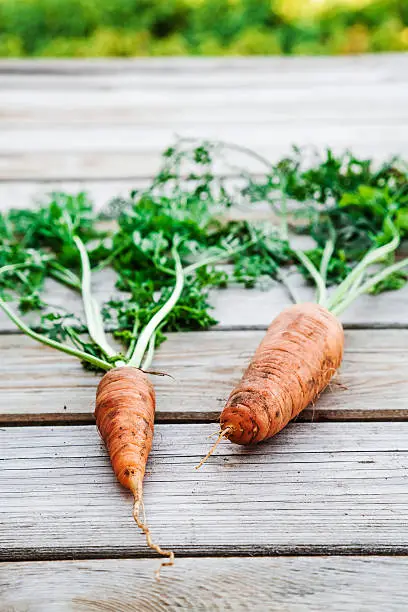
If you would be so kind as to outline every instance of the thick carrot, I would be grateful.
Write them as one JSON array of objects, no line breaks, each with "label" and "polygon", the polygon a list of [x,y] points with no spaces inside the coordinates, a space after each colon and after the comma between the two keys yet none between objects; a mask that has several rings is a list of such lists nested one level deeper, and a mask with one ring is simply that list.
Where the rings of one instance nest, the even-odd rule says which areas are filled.
[{"label": "thick carrot", "polygon": [[321,393],[340,366],[343,354],[344,336],[343,329],[338,319],[325,308],[312,302],[289,307],[280,313],[270,326],[237,387],[231,392],[220,418],[222,430],[229,428],[225,437],[238,444],[247,444],[259,442],[272,436],[280,431]]},{"label": "thick carrot", "polygon": [[235,443],[244,445],[259,442],[271,437],[280,431],[309,404],[313,402],[327,385],[341,364],[343,352],[344,338],[343,328],[338,319],[325,308],[315,303],[305,303],[292,306],[282,311],[272,323],[254,355],[240,382],[231,393],[220,417],[221,431],[218,440],[207,456],[199,465],[205,461],[222,438],[226,438]]},{"label": "thick carrot", "polygon": [[124,366],[112,369],[103,376],[97,388],[95,414],[97,426],[107,447],[113,468],[118,480],[122,485],[131,490],[134,496],[134,506],[133,515],[136,522],[145,535],[149,546],[160,554],[169,557],[169,561],[161,563],[164,565],[172,565],[174,561],[174,555],[172,551],[163,550],[152,542],[149,529],[145,522],[141,521],[139,517],[141,506],[143,509],[143,492],[142,485],[147,461],[152,445],[154,426],[155,404],[155,394],[153,386],[144,372],[137,368]]}]

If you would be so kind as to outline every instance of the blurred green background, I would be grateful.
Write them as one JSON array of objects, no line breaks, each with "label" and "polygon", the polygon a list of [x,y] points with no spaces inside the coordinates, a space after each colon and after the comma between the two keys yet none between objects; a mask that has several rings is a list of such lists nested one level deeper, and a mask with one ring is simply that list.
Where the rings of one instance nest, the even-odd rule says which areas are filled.
[{"label": "blurred green background", "polygon": [[175,55],[272,55],[281,54],[298,55],[341,54],[408,50],[408,0],[285,0],[0,0],[0,57],[40,56],[51,57],[73,57]]}]

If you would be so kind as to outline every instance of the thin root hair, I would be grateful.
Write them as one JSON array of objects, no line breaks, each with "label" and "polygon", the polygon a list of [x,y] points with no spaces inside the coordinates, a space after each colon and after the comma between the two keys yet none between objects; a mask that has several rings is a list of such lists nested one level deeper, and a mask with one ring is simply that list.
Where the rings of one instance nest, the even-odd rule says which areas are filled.
[{"label": "thin root hair", "polygon": [[[147,523],[142,493],[139,486],[137,490],[133,491],[134,495],[133,517],[138,526],[145,536],[148,547],[155,551],[160,555],[169,558],[168,562],[163,560],[157,570],[155,570],[156,579],[160,582],[160,572],[162,567],[174,565],[174,552],[172,551],[163,549],[152,541],[151,533]],[[143,517],[143,522],[140,518],[140,509],[142,509]]]},{"label": "thin root hair", "polygon": [[226,437],[226,435],[232,431],[232,430],[231,426],[227,426],[227,427],[220,431],[218,435],[217,439],[206,455],[199,463],[195,468],[197,470],[204,464],[213,453],[218,445],[221,441],[222,439]]}]

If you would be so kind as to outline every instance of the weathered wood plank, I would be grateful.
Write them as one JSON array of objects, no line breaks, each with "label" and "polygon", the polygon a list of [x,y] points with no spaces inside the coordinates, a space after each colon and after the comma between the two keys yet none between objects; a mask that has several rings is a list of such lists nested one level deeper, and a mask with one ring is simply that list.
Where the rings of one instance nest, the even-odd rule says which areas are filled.
[{"label": "weathered wood plank", "polygon": [[[170,76],[161,77],[152,83],[137,80],[133,84],[127,79],[111,85],[103,79],[99,88],[91,89],[85,88],[64,78],[61,82],[54,82],[51,90],[41,87],[35,90],[3,87],[0,93],[0,122],[3,128],[16,129],[23,124],[29,132],[42,124],[61,128],[67,121],[78,128],[90,122],[93,127],[113,124],[118,126],[148,124],[170,125],[174,123],[182,125],[208,123],[231,124],[241,120],[245,124],[275,123],[292,121],[299,122],[304,118],[319,125],[342,118],[351,123],[358,121],[364,124],[376,120],[393,124],[408,117],[404,99],[408,85],[408,80],[404,77],[398,81],[388,80],[386,90],[383,83],[342,83],[326,81],[315,85],[297,78],[286,83],[274,81],[272,73],[260,75],[257,83],[248,82],[242,87],[242,77],[233,82],[225,75],[217,82],[206,76],[195,83],[186,75],[179,82]],[[373,93],[378,94],[364,114],[365,104]],[[228,103],[234,95],[234,105],[230,108]],[[316,101],[316,88],[319,92],[319,97]]]},{"label": "weathered wood plank", "polygon": [[[284,286],[272,282],[269,289],[246,289],[240,286],[232,286],[227,290],[215,290],[211,292],[210,301],[213,306],[213,316],[219,323],[219,329],[249,328],[265,329],[283,308],[292,304]],[[370,295],[363,295],[345,311],[340,318],[346,327],[408,327],[408,285],[400,290],[383,293],[374,297]],[[47,302],[53,306],[82,317],[82,306],[80,298],[74,291],[50,279],[46,283]],[[120,294],[114,287],[115,273],[109,269],[100,273],[94,274],[94,293],[100,304]],[[300,275],[292,274],[290,280],[301,301],[314,301],[315,291],[306,284]],[[16,331],[13,324],[2,311],[0,317],[0,332]],[[39,325],[38,313],[30,313],[25,319],[32,325]]]},{"label": "weathered wood plank", "polygon": [[20,180],[39,179],[58,180],[62,179],[73,180],[80,180],[85,178],[98,179],[104,176],[115,180],[130,176],[145,177],[154,175],[160,166],[159,160],[160,152],[135,152],[125,153],[118,151],[110,153],[99,152],[71,153],[60,154],[54,153],[26,153],[22,152],[13,154],[2,151],[0,155],[0,180],[16,179]]},{"label": "weathered wood plank", "polygon": [[[136,189],[140,190],[148,188],[152,182],[152,178],[135,178],[129,177],[121,180],[100,179],[95,181],[91,180],[68,180],[64,181],[54,180],[33,181],[15,180],[0,181],[0,211],[6,211],[10,209],[23,209],[36,208],[40,204],[48,201],[50,196],[54,192],[65,192],[73,194],[80,192],[86,192],[92,200],[97,211],[106,207],[114,198],[129,197],[131,190]],[[237,196],[235,205],[225,211],[225,215],[229,217],[251,219],[266,218],[271,222],[278,221],[267,202],[259,202],[250,205],[245,201],[239,201]],[[238,180],[236,171],[222,176],[223,186],[233,191],[244,182]],[[294,235],[291,240],[299,240],[302,236]]]},{"label": "weathered wood plank", "polygon": [[141,189],[149,185],[149,180],[127,178],[123,180],[73,181],[50,181],[46,182],[26,181],[10,181],[0,182],[0,211],[5,211],[9,209],[22,209],[32,208],[47,200],[49,195],[53,192],[64,192],[74,194],[80,192],[87,192],[94,203],[95,209],[99,210],[105,207],[113,198],[120,197],[128,197],[132,189]]},{"label": "weathered wood plank", "polygon": [[[234,286],[225,291],[213,291],[211,300],[214,306],[214,316],[220,323],[220,328],[236,328],[249,327],[265,328],[282,309],[290,303],[287,291],[280,285],[272,283],[268,290],[253,289],[249,290]],[[40,183],[28,182],[0,183],[0,210],[33,206],[53,190],[67,190],[72,193],[82,190],[88,191],[95,203],[97,209],[101,209],[116,195],[127,196],[132,188],[141,188],[147,185],[146,180],[128,179],[123,181],[80,181]],[[342,316],[342,321],[345,326],[365,326],[379,327],[408,326],[408,310],[406,306],[408,298],[408,286],[400,291],[384,293],[374,298],[368,295],[359,298]],[[48,282],[49,301],[57,306],[79,314],[82,310],[79,297],[69,289],[52,282]],[[114,287],[114,273],[109,270],[95,276],[95,291],[100,301],[105,301],[118,294]],[[261,204],[251,208],[243,206],[231,209],[230,216],[237,218],[262,218],[274,220],[269,208]],[[314,300],[314,291],[303,280],[300,276],[295,273],[290,276],[290,281],[303,301]],[[300,248],[311,248],[314,243],[305,236],[295,236],[290,240]],[[0,312],[0,333],[6,331],[14,331],[14,327],[4,315]],[[32,323],[38,322],[38,318],[31,316],[28,320]],[[229,179],[233,182],[237,179]]]},{"label": "weathered wood plank", "polygon": [[[149,100],[144,96],[131,99],[127,96],[125,100],[117,99],[101,98],[100,94],[87,93],[86,97],[73,97],[71,102],[53,97],[44,105],[39,94],[32,105],[15,94],[12,99],[8,100],[0,96],[0,125],[4,131],[23,127],[29,132],[42,126],[52,126],[57,129],[67,124],[76,129],[87,127],[110,126],[173,126],[175,132],[194,124],[205,129],[209,123],[214,125],[235,124],[239,122],[256,126],[260,124],[299,124],[304,121],[320,126],[340,121],[345,121],[352,126],[355,122],[371,125],[375,122],[395,125],[400,122],[406,122],[407,113],[403,98],[404,90],[400,85],[394,85],[392,90],[377,96],[373,105],[367,106],[372,89],[361,91],[361,97],[357,106],[354,99],[355,90],[350,93],[351,100],[347,98],[347,91],[342,93],[344,100],[339,101],[338,94],[334,88],[321,97],[317,106],[311,95],[290,97],[291,90],[285,95],[264,95],[262,100],[253,101],[245,99],[236,101],[236,106],[232,108],[219,96],[205,94],[199,98],[186,95],[191,98],[191,107],[183,106],[175,95],[164,104],[162,98]],[[203,92],[212,87],[210,83]],[[391,100],[390,94],[396,98]]]},{"label": "weathered wood plank", "polygon": [[[169,339],[158,351],[152,369],[169,373],[174,378],[154,377],[157,396],[157,420],[216,420],[230,392],[263,335],[263,331],[203,332],[169,334]],[[24,336],[11,334],[0,336],[0,349],[3,364],[0,373],[0,423],[37,422],[90,422],[92,418],[95,390],[99,378],[93,373],[84,370],[77,360],[37,344]],[[301,420],[408,419],[408,379],[406,373],[408,369],[408,330],[379,330],[374,333],[366,330],[348,330],[346,334],[346,351],[340,375],[319,400],[300,415]]]},{"label": "weathered wood plank", "polygon": [[[274,439],[254,448],[237,447],[225,442],[199,473],[192,468],[208,448],[213,425],[158,425],[145,480],[145,503],[150,525],[157,541],[183,555],[236,554],[273,554],[408,553],[408,423],[301,423],[290,426]],[[146,547],[132,520],[130,495],[116,483],[102,442],[93,426],[6,428],[0,431],[0,447],[2,451],[0,527],[0,559],[5,560],[24,560],[35,559],[146,556]]]},{"label": "weathered wood plank", "polygon": [[406,53],[387,53],[337,57],[276,57],[195,57],[108,59],[15,59],[0,59],[0,75],[4,78],[8,76],[24,77],[34,82],[36,78],[43,76],[54,77],[89,78],[100,76],[137,76],[141,78],[150,78],[171,76],[173,78],[188,73],[189,77],[196,77],[202,74],[211,77],[218,75],[230,77],[244,72],[249,79],[255,74],[274,70],[282,79],[291,78],[293,74],[302,79],[307,74],[308,82],[314,79],[326,82],[328,78],[335,82],[344,74],[349,78],[353,78],[360,83],[361,79],[374,80],[385,80],[391,75],[396,79],[402,79],[406,74],[403,69],[408,63]]},{"label": "weathered wood plank", "polygon": [[408,121],[406,98],[408,94],[407,57],[403,54],[388,57],[346,58],[271,58],[227,60],[135,60],[126,62],[1,62],[0,69],[2,88],[0,94],[0,177],[4,179],[19,178],[119,178],[132,176],[147,177],[157,170],[160,151],[173,140],[174,132],[184,135],[231,140],[252,146],[273,160],[285,154],[293,143],[329,147],[339,151],[351,146],[359,154],[380,158],[397,153],[408,155],[403,127]]},{"label": "weathered wood plank", "polygon": [[[220,326],[226,328],[248,327],[265,328],[280,311],[290,303],[286,291],[280,286],[276,286],[267,291],[257,290],[247,290],[240,287],[232,287],[225,291],[220,291],[212,293],[212,302],[214,306],[214,316],[220,322]],[[339,317],[345,327],[403,327],[408,325],[408,285],[400,290],[392,292],[385,292],[374,297],[370,295],[363,295]],[[315,301],[315,292],[301,280],[294,276],[292,283],[302,301]]]},{"label": "weathered wood plank", "polygon": [[[408,147],[403,128],[406,123],[401,121],[394,125],[388,122],[363,125],[359,123],[351,124],[340,121],[332,125],[291,124],[286,125],[264,124],[253,125],[215,126],[210,123],[204,127],[188,127],[177,130],[177,125],[153,128],[144,125],[139,128],[107,128],[103,130],[73,130],[68,125],[66,129],[34,130],[24,133],[10,130],[4,132],[0,144],[0,179],[35,178],[98,178],[103,176],[115,179],[132,176],[145,177],[158,172],[161,152],[173,142],[177,132],[183,136],[212,139],[220,138],[253,148],[273,162],[289,153],[293,144],[300,146],[314,146],[320,149],[330,148],[337,154],[350,147],[358,155],[379,159],[395,155],[408,156]],[[249,158],[245,166],[253,172],[258,168]]]},{"label": "weathered wood plank", "polygon": [[[22,151],[14,153],[0,150],[0,180],[86,180],[99,180],[105,177],[114,180],[121,180],[128,177],[143,178],[154,175],[160,167],[161,154],[165,148],[174,142],[175,129],[171,127],[171,136],[168,140],[164,139],[162,145],[156,149],[142,151],[138,150],[126,151],[118,150],[109,152],[91,149],[80,152],[26,152]],[[381,161],[397,154],[408,158],[407,146],[401,136],[401,129],[396,136],[387,126],[380,130],[382,136],[377,133],[377,124],[363,130],[358,135],[352,136],[353,129],[350,127],[348,139],[342,134],[340,143],[333,138],[329,128],[325,129],[326,136],[317,141],[311,132],[307,140],[301,141],[295,133],[292,139],[286,131],[282,136],[283,140],[277,140],[274,128],[269,131],[269,144],[267,148],[257,146],[256,142],[246,143],[241,139],[239,129],[232,133],[232,139],[239,144],[252,144],[258,152],[274,162],[289,154],[293,144],[301,146],[315,146],[321,149],[330,147],[335,154],[342,154],[346,148],[351,149],[356,155]],[[245,168],[251,171],[258,170],[249,160]],[[210,135],[203,130],[198,135],[201,139]],[[378,134],[374,142],[373,131]],[[187,136],[187,131],[183,130],[182,136]],[[90,142],[93,134],[89,134]]]},{"label": "weathered wood plank", "polygon": [[[268,155],[271,132],[275,133],[275,143],[271,151],[275,151],[279,147],[283,155],[287,153],[293,144],[302,145],[312,145],[319,148],[332,147],[336,150],[351,147],[357,142],[357,152],[361,150],[368,151],[368,147],[380,142],[384,151],[392,143],[393,149],[390,154],[407,154],[404,138],[408,117],[398,121],[373,122],[363,126],[359,121],[354,125],[348,125],[343,122],[328,126],[319,124],[306,125],[302,122],[295,126],[291,121],[286,125],[280,125],[250,122],[243,124],[217,126],[211,122],[211,109],[208,109],[208,123],[203,127],[185,127],[173,123],[163,126],[148,125],[132,126],[115,126],[74,129],[69,125],[63,127],[47,126],[37,129],[9,129],[0,134],[0,154],[44,153],[48,154],[85,153],[130,153],[138,155],[144,152],[160,154],[174,140],[175,134],[180,133],[178,128],[182,127],[182,136],[200,139],[221,140],[238,143],[252,148]],[[368,141],[363,144],[364,149],[358,144],[363,137]],[[375,136],[371,133],[373,129],[377,130]]]},{"label": "weathered wood plank", "polygon": [[0,564],[0,597],[5,610],[16,612],[113,612],[158,612],[166,610],[223,611],[242,612],[250,610],[254,612],[309,612],[313,610],[324,610],[328,612],[371,612],[381,608],[389,612],[405,612],[408,595],[408,559],[403,557],[310,557],[288,558],[247,558],[215,558],[177,559],[176,565],[168,571],[163,571],[160,584],[151,578],[158,561],[137,559],[9,563]]}]

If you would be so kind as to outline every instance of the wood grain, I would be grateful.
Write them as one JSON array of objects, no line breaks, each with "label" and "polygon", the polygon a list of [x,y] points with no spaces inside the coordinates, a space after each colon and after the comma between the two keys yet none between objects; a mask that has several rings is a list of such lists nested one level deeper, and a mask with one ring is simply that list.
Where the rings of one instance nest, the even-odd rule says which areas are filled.
[{"label": "wood grain", "polygon": [[[290,426],[274,439],[254,448],[241,448],[225,442],[199,473],[193,467],[208,448],[214,425],[159,425],[156,429],[154,448],[148,463],[144,489],[147,517],[156,540],[182,555],[352,554],[359,553],[406,554],[408,550],[408,423],[301,423]],[[0,446],[2,450],[0,529],[0,558],[4,560],[144,556],[148,555],[143,536],[139,534],[131,517],[130,494],[116,482],[102,443],[94,426],[44,427],[6,428],[0,431]]]},{"label": "wood grain", "polygon": [[[175,133],[186,136],[223,139],[254,147],[273,161],[288,152],[292,144],[330,147],[337,152],[350,147],[358,154],[382,159],[393,154],[408,155],[404,129],[408,122],[406,99],[408,94],[407,59],[405,54],[395,54],[389,57],[333,58],[272,58],[211,60],[175,59],[92,62],[2,62],[0,66],[1,89],[0,94],[0,176],[3,180],[18,179],[107,178],[146,177],[157,171],[160,153],[174,138]],[[256,169],[250,159],[246,159],[247,168]]]},{"label": "wood grain", "polygon": [[[239,328],[260,328],[265,329],[279,312],[290,303],[287,293],[280,285],[271,287],[268,291],[259,289],[247,290],[240,287],[232,287],[225,291],[220,291],[212,293],[212,302],[214,306],[214,316],[220,323],[220,328],[228,329]],[[402,289],[398,291],[382,293],[374,297],[370,295],[363,295],[355,302],[339,317],[345,327],[368,327],[372,328],[389,327],[408,327],[408,310],[406,306],[408,298],[408,284]],[[293,275],[291,281],[298,294],[301,301],[314,301],[314,291],[299,278]]]},{"label": "wood grain", "polygon": [[[300,117],[296,122],[288,115],[286,123],[277,115],[273,121],[239,121],[238,117],[235,124],[227,125],[221,120],[219,125],[211,120],[211,111],[207,110],[208,115],[202,127],[193,119],[190,127],[182,121],[177,122],[170,119],[169,123],[157,126],[153,116],[150,122],[143,121],[140,125],[77,127],[68,124],[64,126],[43,126],[31,129],[11,128],[0,133],[0,152],[9,154],[30,153],[90,153],[94,152],[109,153],[122,152],[126,154],[159,153],[165,150],[178,134],[189,138],[219,140],[238,143],[266,154],[277,149],[276,142],[281,145],[282,156],[289,153],[292,144],[305,145],[313,145],[317,147],[333,146],[337,150],[349,147],[355,149],[352,144],[357,144],[357,151],[366,150],[377,142],[384,142],[384,152],[391,141],[395,148],[389,154],[407,153],[404,143],[404,129],[408,122],[408,117],[401,116],[390,119],[376,117],[365,125],[357,119],[353,122],[341,122],[342,117],[334,118],[326,125],[321,120],[310,121],[309,125],[304,123],[307,117]],[[275,145],[272,149],[269,141],[272,130],[275,135]],[[363,148],[356,143],[363,137],[368,139]],[[249,109],[243,108],[242,117]],[[375,126],[377,134],[370,133]]]},{"label": "wood grain", "polygon": [[172,77],[187,74],[193,78],[202,75],[210,78],[225,75],[240,78],[242,72],[249,78],[274,70],[281,79],[292,79],[294,74],[310,82],[330,79],[335,83],[342,77],[347,79],[354,78],[356,82],[386,81],[389,77],[402,80],[406,75],[403,69],[407,64],[406,53],[389,53],[385,54],[371,54],[337,57],[320,56],[306,57],[271,56],[267,57],[198,57],[149,58],[67,59],[0,59],[0,74],[2,78],[13,77],[17,79],[27,78],[35,88],[36,78],[53,77],[62,77],[83,78],[84,83],[89,82],[90,78],[101,76],[119,77],[126,76],[150,79]]},{"label": "wood grain", "polygon": [[[408,423],[372,422],[383,419],[406,419],[408,322],[408,289],[375,297],[365,296],[346,313],[343,323],[352,330],[347,331],[347,351],[339,380],[347,389],[335,385],[301,416],[306,420],[366,420],[371,422],[296,422],[270,442],[248,450],[224,443],[198,474],[192,468],[207,451],[215,424],[182,423],[186,420],[214,420],[250,355],[270,321],[289,301],[280,286],[266,291],[235,289],[213,293],[214,315],[221,322],[217,332],[173,334],[158,353],[154,367],[173,373],[175,380],[157,377],[158,419],[181,422],[158,425],[145,483],[146,512],[156,540],[180,554],[175,568],[166,573],[158,586],[151,577],[158,560],[123,558],[150,554],[131,517],[131,499],[115,481],[105,450],[93,426],[48,426],[44,422],[90,422],[97,377],[84,371],[76,361],[39,346],[20,335],[1,317],[0,423],[7,424],[42,422],[42,427],[6,427],[0,431],[0,559],[0,610],[5,612],[162,610],[166,609],[290,611],[323,610],[367,612],[376,609],[406,610],[408,566],[406,557],[265,557],[261,555],[408,554]],[[0,209],[27,206],[31,198],[53,188],[90,190],[98,206],[148,179],[158,168],[160,151],[178,134],[230,140],[253,147],[273,161],[287,153],[293,143],[332,147],[337,153],[346,148],[379,160],[397,153],[408,156],[404,127],[408,126],[408,56],[402,53],[352,58],[150,59],[107,61],[0,61]],[[79,301],[67,290],[49,284],[51,302],[80,313]],[[110,274],[98,277],[95,282],[100,302],[115,294]],[[297,279],[292,279],[302,299],[312,299],[312,292]],[[18,562],[18,560],[87,558],[83,561]],[[249,170],[259,171],[259,167],[245,160]]]},{"label": "wood grain", "polygon": [[[168,340],[158,351],[151,369],[166,372],[173,377],[152,377],[157,394],[157,420],[195,420],[216,421],[232,388],[237,381],[263,335],[263,331],[215,331],[169,334]],[[99,379],[96,374],[84,370],[77,360],[38,344],[21,334],[0,335],[0,350],[3,360],[0,376],[0,423],[67,422],[92,422],[96,386]],[[408,419],[408,379],[406,375],[408,368],[408,330],[379,330],[374,334],[366,330],[348,330],[346,334],[346,353],[339,376],[314,405],[306,409],[300,416],[300,420]]]},{"label": "wood grain", "polygon": [[[215,290],[210,293],[210,302],[213,307],[212,315],[218,322],[218,329],[266,329],[270,323],[291,301],[285,287],[272,281],[261,288],[249,289],[232,285],[226,290]],[[408,284],[401,290],[383,293],[376,296],[363,295],[347,309],[340,318],[345,327],[408,327]],[[48,278],[44,289],[48,302],[53,308],[64,312],[73,313],[83,319],[83,311],[80,296],[74,291]],[[95,297],[101,304],[113,298],[122,296],[115,287],[116,275],[111,269],[93,275],[93,284]],[[301,276],[295,273],[290,276],[291,284],[298,294],[300,301],[315,301],[315,291],[307,285]],[[0,311],[0,332],[15,332],[15,326],[4,313]],[[40,325],[40,318],[37,313],[30,313],[24,318],[28,323],[36,327]]]},{"label": "wood grain", "polygon": [[123,180],[105,180],[101,179],[97,181],[88,180],[76,181],[24,181],[20,180],[12,181],[0,181],[0,210],[17,209],[24,209],[35,208],[40,204],[49,200],[49,196],[54,192],[64,192],[74,194],[81,192],[86,192],[93,201],[95,209],[99,211],[107,205],[112,199],[120,197],[129,197],[131,189],[141,189],[148,186],[149,180],[127,178]]},{"label": "wood grain", "polygon": [[58,75],[79,75],[108,74],[115,75],[122,71],[127,74],[175,74],[179,71],[189,72],[193,75],[199,72],[210,74],[226,71],[230,74],[234,71],[244,71],[249,74],[273,67],[284,77],[288,73],[296,72],[300,74],[309,73],[311,78],[321,73],[326,77],[333,68],[333,63],[337,64],[339,71],[356,74],[361,78],[368,74],[378,75],[379,79],[385,70],[399,78],[401,78],[401,69],[407,64],[407,56],[402,53],[351,55],[336,58],[327,56],[305,57],[270,56],[266,57],[198,57],[149,58],[67,59],[0,59],[0,72],[1,76],[9,74],[30,76],[43,74]]},{"label": "wood grain", "polygon": [[[91,129],[79,135],[74,133],[69,127],[58,135],[52,128],[49,134],[40,131],[31,135],[32,142],[38,137],[49,143],[49,150],[34,150],[28,140],[20,141],[17,133],[7,133],[11,143],[16,138],[16,144],[11,150],[0,146],[0,180],[17,179],[46,179],[51,180],[66,179],[77,180],[86,178],[95,180],[105,176],[115,180],[127,177],[144,178],[155,174],[159,170],[161,153],[174,142],[176,134],[174,126],[164,129],[155,141],[142,149],[135,144],[144,141],[150,144],[150,131],[133,130],[132,140],[121,144],[115,141],[120,135],[114,130],[96,134]],[[408,145],[404,137],[406,122],[401,121],[394,127],[386,123],[380,125],[377,121],[365,126],[344,124],[339,126],[307,127],[281,127],[262,125],[243,130],[240,123],[222,131],[215,128],[201,129],[179,129],[178,135],[204,139],[223,138],[253,148],[272,162],[276,162],[284,156],[290,154],[293,145],[301,147],[313,146],[321,151],[330,147],[336,155],[350,148],[355,155],[382,161],[394,155],[408,157]],[[249,161],[245,164],[247,171],[259,171],[259,166]],[[62,144],[58,144],[57,138],[63,138],[68,150],[61,150]],[[80,150],[70,150],[69,142],[73,143]],[[233,156],[230,164],[235,163]],[[20,149],[16,150],[18,141]]]},{"label": "wood grain", "polygon": [[408,595],[408,559],[401,557],[346,557],[246,558],[215,558],[178,559],[174,567],[163,573],[159,584],[152,577],[158,561],[137,559],[69,561],[0,564],[0,595],[3,611],[24,612],[148,612],[161,612],[167,610],[193,610],[199,612],[229,611],[236,612],[307,612],[321,610],[329,612],[371,612],[380,608],[392,612],[405,612]]}]

